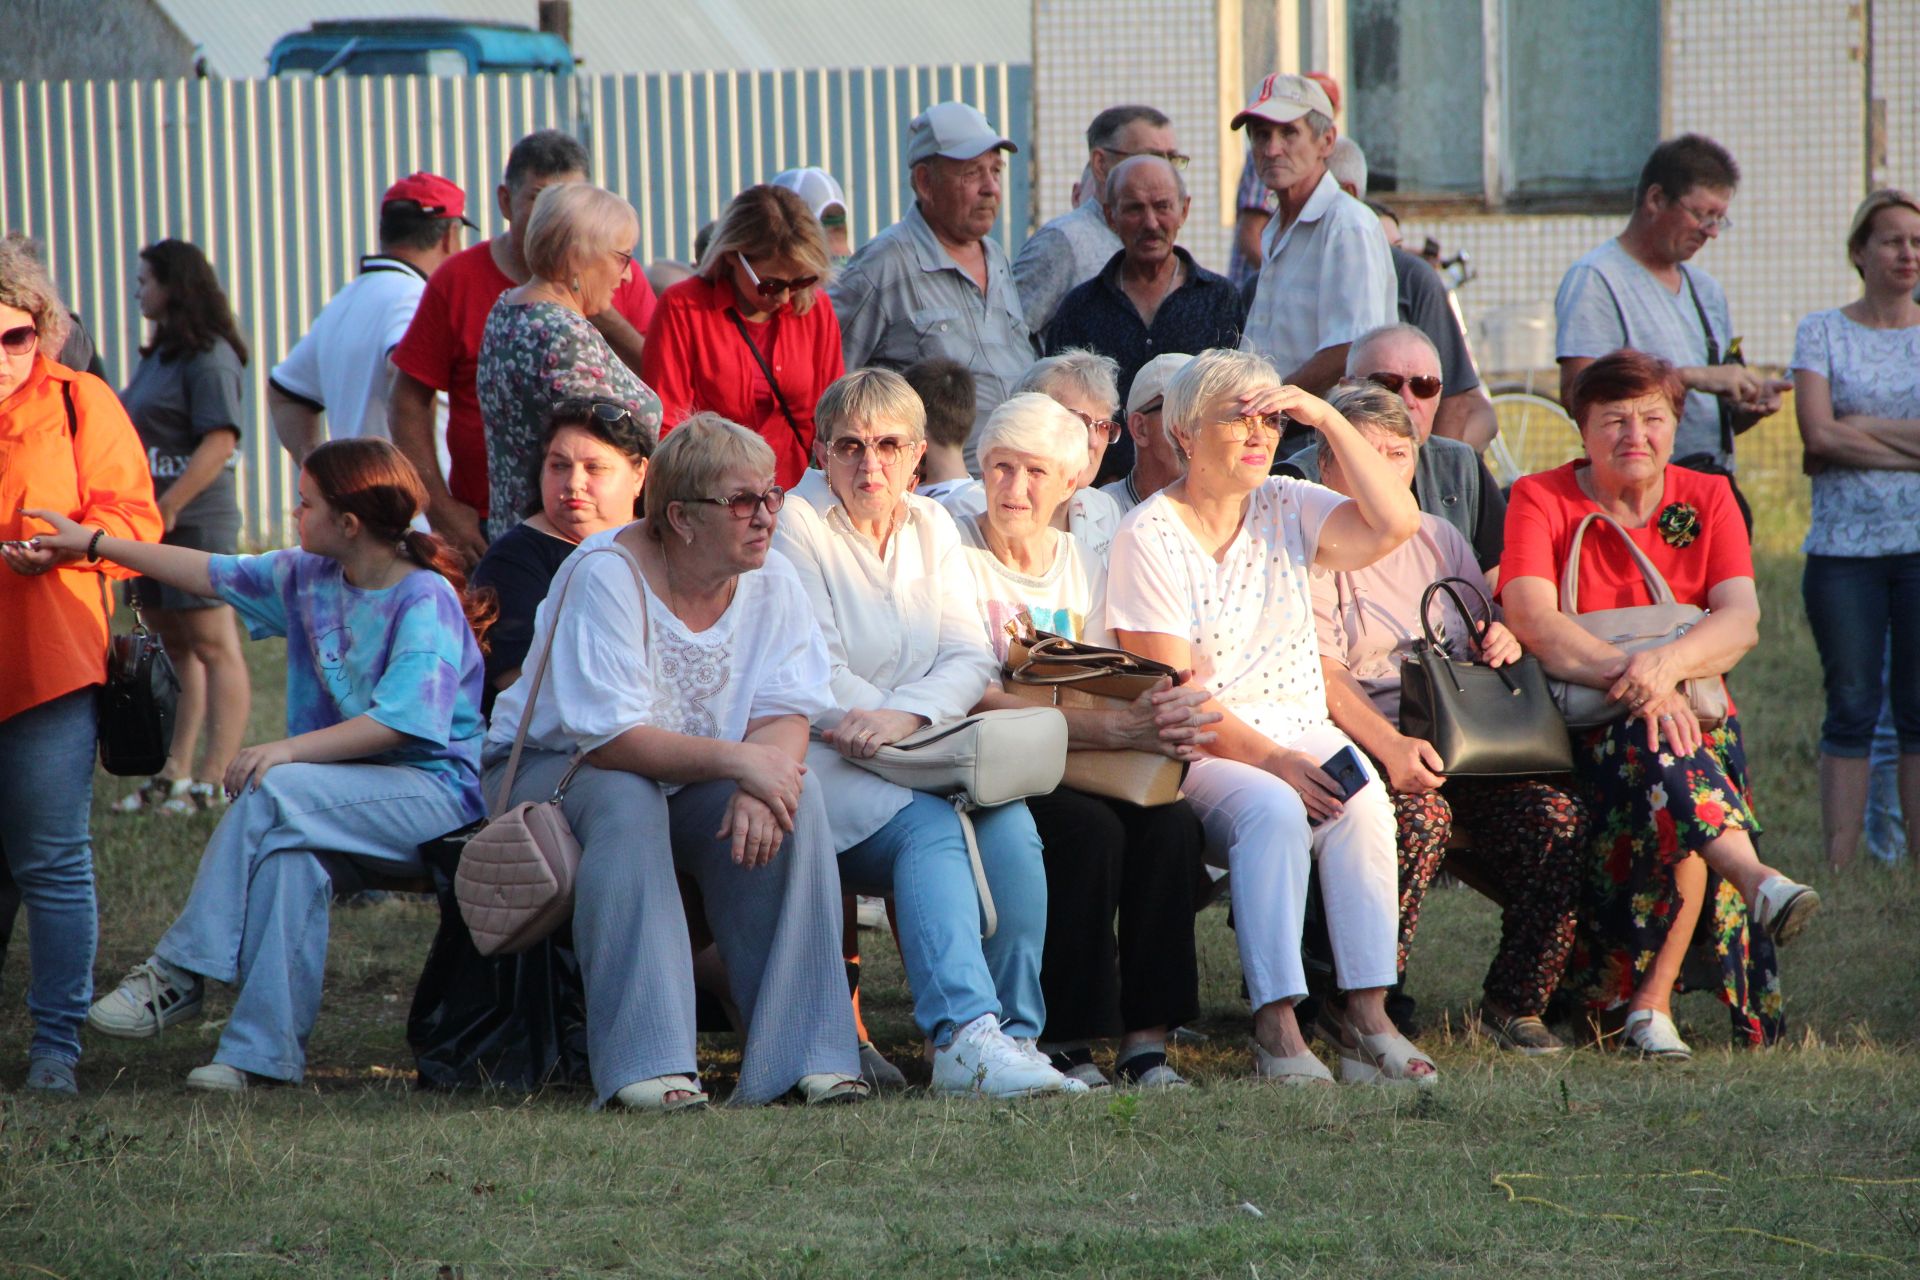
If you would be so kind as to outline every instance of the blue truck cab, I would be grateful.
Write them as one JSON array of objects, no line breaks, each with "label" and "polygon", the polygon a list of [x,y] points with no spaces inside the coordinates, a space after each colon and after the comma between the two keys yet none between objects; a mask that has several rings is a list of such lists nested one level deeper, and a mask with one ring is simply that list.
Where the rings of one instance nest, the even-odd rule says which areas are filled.
[{"label": "blue truck cab", "polygon": [[486,73],[539,73],[571,75],[575,59],[567,42],[557,35],[513,24],[410,19],[358,19],[315,22],[309,29],[280,37],[268,54],[270,76],[385,75],[465,76]]}]

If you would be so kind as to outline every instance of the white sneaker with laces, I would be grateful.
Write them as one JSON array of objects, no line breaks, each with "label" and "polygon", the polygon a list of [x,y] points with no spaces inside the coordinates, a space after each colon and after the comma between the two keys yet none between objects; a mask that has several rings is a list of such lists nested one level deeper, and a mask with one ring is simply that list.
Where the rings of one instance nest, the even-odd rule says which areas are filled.
[{"label": "white sneaker with laces", "polygon": [[150,1038],[158,1035],[164,1028],[197,1016],[202,1008],[204,983],[196,980],[185,984],[178,973],[150,959],[134,966],[114,991],[91,1005],[86,1022],[94,1031],[120,1038]]},{"label": "white sneaker with laces", "polygon": [[1001,1030],[993,1014],[984,1014],[962,1027],[947,1046],[934,1052],[932,1088],[935,1093],[971,1094],[986,1097],[1020,1097],[1084,1091],[1085,1086],[1062,1075],[1042,1058],[1037,1062]]}]

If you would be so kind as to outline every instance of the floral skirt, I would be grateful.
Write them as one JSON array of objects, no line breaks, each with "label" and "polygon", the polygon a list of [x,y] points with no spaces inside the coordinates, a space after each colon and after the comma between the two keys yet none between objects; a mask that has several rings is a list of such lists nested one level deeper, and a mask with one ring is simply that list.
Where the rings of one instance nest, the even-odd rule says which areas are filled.
[{"label": "floral skirt", "polygon": [[[1687,758],[1647,751],[1645,722],[1628,719],[1575,734],[1575,770],[1591,812],[1591,853],[1580,904],[1580,925],[1561,989],[1593,1008],[1619,1008],[1629,1000],[1665,939],[1677,904],[1672,867],[1727,830],[1761,831],[1753,810],[1737,716],[1706,734],[1701,748]],[[1749,927],[1746,905],[1733,885],[1709,871],[1707,893],[1694,939],[1695,952],[1711,951],[1711,978],[1689,957],[1676,990],[1711,986],[1730,1010],[1735,1041],[1756,1045],[1771,1043],[1785,1030],[1774,945]]]}]

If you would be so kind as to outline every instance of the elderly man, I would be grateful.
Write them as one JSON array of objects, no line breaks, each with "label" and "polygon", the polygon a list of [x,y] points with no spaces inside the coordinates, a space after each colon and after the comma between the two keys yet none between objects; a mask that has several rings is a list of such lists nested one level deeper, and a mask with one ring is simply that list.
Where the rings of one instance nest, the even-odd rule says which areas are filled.
[{"label": "elderly man", "polygon": [[1498,433],[1498,420],[1471,358],[1456,310],[1432,262],[1400,246],[1396,215],[1366,201],[1369,171],[1364,151],[1349,137],[1340,137],[1329,158],[1329,168],[1344,191],[1364,201],[1379,219],[1389,244],[1397,285],[1397,310],[1400,321],[1421,328],[1440,355],[1446,390],[1433,421],[1434,434],[1463,441],[1482,451]]},{"label": "elderly man", "polygon": [[[394,443],[414,463],[428,491],[428,521],[471,566],[488,548],[481,521],[490,514],[486,441],[476,386],[479,351],[488,315],[501,294],[531,278],[521,247],[537,194],[547,186],[589,180],[589,156],[577,140],[555,130],[541,130],[520,139],[510,151],[495,201],[508,231],[453,255],[431,275],[406,334],[389,356],[397,371],[389,394],[388,421]],[[615,290],[611,305],[590,319],[628,368],[639,370],[644,333],[652,316],[656,297],[643,275],[635,273]],[[449,402],[446,442],[450,457],[449,475],[443,482],[437,458],[436,397],[445,391]]]},{"label": "elderly man", "polygon": [[1739,181],[1739,169],[1726,149],[1701,135],[1689,134],[1658,144],[1643,167],[1636,189],[1634,210],[1624,232],[1583,255],[1567,272],[1556,295],[1556,347],[1564,402],[1576,375],[1597,357],[1626,346],[1657,355],[1675,364],[1689,392],[1673,445],[1673,461],[1680,466],[1732,477],[1735,435],[1779,409],[1787,383],[1764,378],[1741,364],[1723,289],[1708,273],[1685,264],[1732,222],[1727,212]]},{"label": "elderly man", "polygon": [[[1237,289],[1226,278],[1201,267],[1175,242],[1191,205],[1179,170],[1159,156],[1139,156],[1123,161],[1110,172],[1103,202],[1107,221],[1123,247],[1104,264],[1098,275],[1070,291],[1042,338],[1049,353],[1077,348],[1092,349],[1117,361],[1120,398],[1125,403],[1135,372],[1152,357],[1163,352],[1196,353],[1212,347],[1237,347],[1245,314]],[[1125,474],[1133,460],[1133,440],[1124,434],[1104,458],[1102,480]]]},{"label": "elderly man", "polygon": [[1126,430],[1133,448],[1131,469],[1119,479],[1101,486],[1101,490],[1114,499],[1124,514],[1183,475],[1184,463],[1164,428],[1162,413],[1165,389],[1171,380],[1193,360],[1193,354],[1171,353],[1156,356],[1142,366],[1134,376],[1126,400]]},{"label": "elderly man", "polygon": [[[1478,564],[1491,575],[1497,570],[1504,544],[1505,501],[1497,483],[1471,445],[1434,434],[1435,418],[1444,388],[1438,354],[1424,332],[1410,324],[1394,323],[1364,334],[1351,345],[1345,374],[1349,379],[1376,383],[1400,395],[1418,432],[1420,447],[1412,487],[1420,509],[1454,525],[1472,544]],[[1318,482],[1317,451],[1308,432],[1304,447],[1286,457],[1279,467],[1294,475]]]},{"label": "elderly man", "polygon": [[[926,357],[947,357],[964,365],[975,378],[976,429],[1006,397],[1036,356],[1004,251],[989,236],[1000,209],[1005,151],[1017,151],[1013,142],[993,130],[982,113],[965,103],[949,102],[932,106],[911,121],[906,152],[916,204],[901,220],[864,245],[827,288],[841,326],[846,368],[874,365],[900,371]],[[964,455],[969,471],[978,471],[972,436]]]},{"label": "elderly man", "polygon": [[1323,87],[1305,76],[1269,75],[1248,107],[1232,119],[1232,128],[1245,127],[1263,182],[1277,197],[1277,209],[1263,236],[1263,260],[1241,347],[1268,356],[1290,383],[1321,396],[1342,376],[1349,345],[1361,334],[1395,319],[1396,283],[1387,243],[1376,217],[1358,200],[1342,191],[1326,165],[1336,140],[1333,109]]},{"label": "elderly man", "polygon": [[1102,208],[1111,169],[1131,157],[1158,156],[1177,166],[1185,166],[1188,158],[1178,151],[1169,117],[1149,105],[1122,105],[1102,110],[1087,127],[1088,161],[1078,189],[1075,209],[1046,223],[1025,242],[1014,262],[1014,276],[1029,328],[1038,334],[1051,322],[1067,292],[1093,277],[1121,247]]}]

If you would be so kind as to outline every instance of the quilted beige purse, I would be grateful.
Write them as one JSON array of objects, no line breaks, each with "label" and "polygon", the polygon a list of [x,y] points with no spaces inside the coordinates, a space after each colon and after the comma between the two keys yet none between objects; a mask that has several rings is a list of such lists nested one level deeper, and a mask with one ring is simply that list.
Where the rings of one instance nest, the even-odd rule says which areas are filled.
[{"label": "quilted beige purse", "polygon": [[[552,933],[573,914],[575,881],[582,851],[561,808],[565,792],[583,760],[578,754],[550,797],[541,801],[526,801],[499,812],[498,806],[467,841],[461,853],[454,886],[457,903],[477,950],[486,956],[523,952]],[[551,655],[553,629],[536,667],[497,798],[502,805],[510,797],[524,744]],[[617,553],[629,563],[641,601],[641,645],[647,645],[646,595],[638,563],[624,548],[613,545],[588,552],[581,560],[602,552]],[[553,605],[555,619],[580,565],[572,566]]]}]

